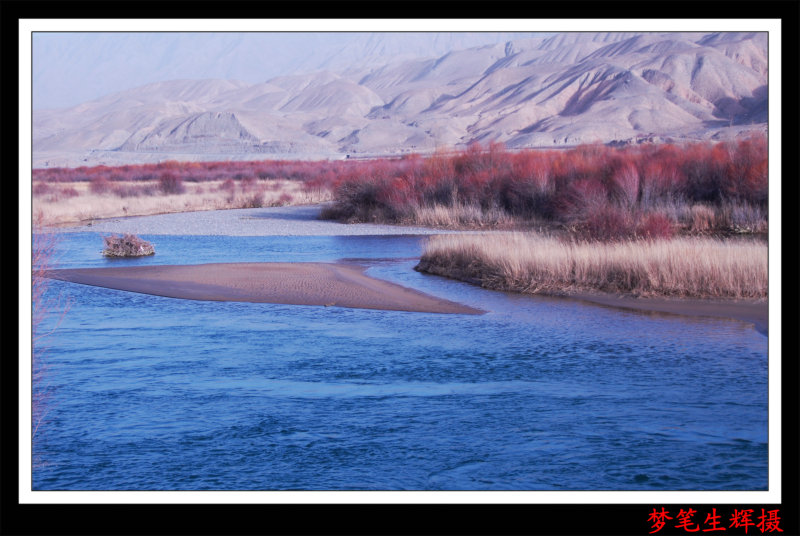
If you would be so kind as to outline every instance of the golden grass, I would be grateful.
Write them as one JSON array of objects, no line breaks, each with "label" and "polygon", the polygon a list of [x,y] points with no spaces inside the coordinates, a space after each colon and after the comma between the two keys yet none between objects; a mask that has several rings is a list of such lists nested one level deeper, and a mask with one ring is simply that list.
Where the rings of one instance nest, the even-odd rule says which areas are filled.
[{"label": "golden grass", "polygon": [[[72,182],[53,186],[51,192],[32,196],[33,218],[47,226],[75,223],[97,219],[130,216],[138,216],[179,212],[243,208],[254,208],[258,206],[279,206],[318,203],[330,200],[330,194],[325,191],[305,191],[301,181],[273,179],[257,181],[246,189],[237,184],[232,190],[223,188],[223,181],[209,181],[198,183],[184,182],[185,192],[180,194],[160,194],[122,197],[110,191],[102,194],[92,193],[89,182]],[[123,186],[152,186],[157,190],[158,182],[139,181],[135,183],[123,182]],[[67,189],[72,189],[78,194],[71,197],[60,193]]]},{"label": "golden grass", "polygon": [[441,227],[455,229],[466,227],[472,228],[481,227],[506,227],[515,224],[514,219],[501,209],[483,211],[479,205],[456,205],[450,206],[438,205],[415,208],[412,212],[410,224],[432,227]]},{"label": "golden grass", "polygon": [[768,294],[768,257],[766,243],[746,240],[719,240],[708,238],[683,238],[671,240],[614,242],[567,242],[526,233],[494,233],[489,235],[445,235],[433,237],[427,242],[417,270],[477,283],[487,288],[528,293],[565,294],[596,291],[647,297],[766,299]]}]

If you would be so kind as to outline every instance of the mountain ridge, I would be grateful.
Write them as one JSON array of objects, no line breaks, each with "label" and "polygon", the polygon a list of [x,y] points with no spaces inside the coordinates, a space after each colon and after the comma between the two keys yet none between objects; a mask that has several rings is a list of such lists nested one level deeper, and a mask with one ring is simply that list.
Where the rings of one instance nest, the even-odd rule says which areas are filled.
[{"label": "mountain ridge", "polygon": [[67,109],[33,112],[34,167],[104,163],[133,163],[167,159],[262,158],[266,154],[289,159],[342,158],[348,155],[397,155],[413,152],[428,153],[443,147],[461,148],[473,142],[501,142],[511,149],[567,146],[585,143],[636,143],[641,140],[724,139],[766,128],[768,59],[765,33],[566,33],[451,51],[436,58],[403,59],[368,68],[279,76],[257,83],[232,80],[177,80],[155,83],[101,97]]}]

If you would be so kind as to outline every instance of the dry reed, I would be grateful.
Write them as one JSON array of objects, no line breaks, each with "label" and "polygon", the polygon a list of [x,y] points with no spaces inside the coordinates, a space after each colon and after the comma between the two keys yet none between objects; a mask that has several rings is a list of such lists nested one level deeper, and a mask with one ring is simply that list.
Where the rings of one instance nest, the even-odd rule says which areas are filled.
[{"label": "dry reed", "polygon": [[153,245],[135,235],[129,234],[125,234],[122,236],[115,235],[103,237],[105,247],[102,254],[107,257],[134,257],[154,255],[155,250]]},{"label": "dry reed", "polygon": [[479,205],[458,204],[451,206],[437,204],[432,206],[417,207],[412,210],[408,223],[415,225],[434,227],[454,228],[499,227],[510,227],[515,221],[511,216],[501,209],[482,210]]},{"label": "dry reed", "polygon": [[746,240],[719,240],[708,238],[685,238],[669,240],[602,242],[565,242],[557,239],[522,233],[496,233],[489,235],[445,235],[433,237],[427,242],[417,270],[477,283],[487,288],[528,293],[565,294],[596,291],[645,297],[664,297],[746,299],[766,299],[768,286],[767,246],[762,242]]},{"label": "dry reed", "polygon": [[116,191],[111,188],[101,193],[93,192],[89,183],[71,183],[72,193],[66,196],[60,188],[47,189],[41,188],[35,191],[32,200],[34,218],[39,218],[43,225],[60,225],[113,217],[138,216],[178,212],[294,205],[327,202],[331,197],[327,191],[307,191],[303,189],[303,184],[297,181],[275,179],[254,181],[253,185],[246,188],[242,186],[224,187],[224,181],[208,181],[204,183],[184,183],[185,192],[165,195],[158,190],[156,181],[142,181],[134,184],[120,183]]}]

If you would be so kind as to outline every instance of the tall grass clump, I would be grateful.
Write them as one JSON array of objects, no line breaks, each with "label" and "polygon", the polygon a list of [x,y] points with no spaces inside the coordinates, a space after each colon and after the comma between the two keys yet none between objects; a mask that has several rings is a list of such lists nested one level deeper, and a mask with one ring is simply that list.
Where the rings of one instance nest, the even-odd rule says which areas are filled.
[{"label": "tall grass clump", "polygon": [[159,179],[159,187],[162,193],[166,195],[173,194],[180,194],[185,192],[185,188],[182,179],[177,175],[173,173],[164,173]]},{"label": "tall grass clump", "polygon": [[453,206],[439,205],[417,207],[411,212],[409,221],[419,225],[431,227],[456,228],[465,227],[475,228],[488,227],[509,227],[513,225],[513,218],[502,209],[496,208],[484,210],[478,205],[462,205],[458,204]]},{"label": "tall grass clump", "polygon": [[132,234],[125,234],[121,236],[114,235],[103,237],[105,247],[102,252],[103,256],[110,257],[133,257],[155,255],[154,245]]},{"label": "tall grass clump", "polygon": [[416,270],[478,283],[486,288],[527,293],[564,294],[583,292],[602,292],[647,297],[746,299],[766,299],[768,294],[767,246],[763,242],[752,240],[721,240],[710,238],[686,238],[627,241],[604,243],[581,241],[566,241],[524,233],[505,233],[486,235],[442,235],[429,238]]}]

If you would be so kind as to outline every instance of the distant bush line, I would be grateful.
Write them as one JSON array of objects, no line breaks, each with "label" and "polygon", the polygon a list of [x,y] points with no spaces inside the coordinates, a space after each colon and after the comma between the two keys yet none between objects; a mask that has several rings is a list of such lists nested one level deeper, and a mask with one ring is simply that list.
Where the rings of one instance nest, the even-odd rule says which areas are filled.
[{"label": "distant bush line", "polygon": [[45,225],[65,224],[113,217],[136,216],[175,212],[267,207],[326,202],[330,200],[331,190],[328,186],[333,176],[327,164],[301,162],[266,161],[262,162],[166,162],[158,164],[33,169],[32,194],[34,217],[40,217]]},{"label": "distant bush line", "polygon": [[[230,180],[229,188],[236,182],[245,188],[254,186],[256,182],[273,179],[295,180],[309,183],[308,188],[328,186],[333,182],[338,172],[349,163],[342,161],[325,161],[321,162],[268,160],[243,162],[184,162],[170,161],[154,164],[136,164],[117,166],[84,166],[73,168],[59,167],[34,169],[32,173],[34,184],[34,193],[43,194],[56,183],[89,182],[94,193],[116,193],[121,196],[132,195],[152,195],[182,193],[185,182],[196,183]],[[131,189],[138,183],[143,185],[147,182],[146,189]]]},{"label": "distant bush line", "polygon": [[361,162],[340,174],[334,184],[334,203],[324,214],[329,218],[347,221],[437,224],[450,227],[500,227],[528,222],[557,224],[580,236],[603,241],[636,237],[667,238],[680,231],[697,233],[765,233],[767,229],[768,185],[766,137],[754,137],[733,142],[648,145],[620,148],[594,145],[565,150],[529,150],[510,153],[498,144],[471,147],[461,153],[390,161]]},{"label": "distant bush line", "polygon": [[[92,193],[122,196],[167,196],[184,192],[186,182],[220,181],[219,191],[232,192],[238,183],[244,193],[256,182],[276,179],[298,181],[310,198],[323,198],[332,192],[333,202],[323,211],[322,218],[351,222],[376,222],[474,228],[488,227],[509,228],[539,224],[554,225],[575,235],[592,239],[667,238],[679,233],[702,234],[754,234],[767,232],[768,192],[768,147],[765,135],[732,141],[677,144],[646,144],[621,148],[598,145],[587,145],[565,150],[506,150],[502,144],[472,145],[462,151],[436,154],[425,157],[415,154],[394,158],[335,161],[175,162],[137,165],[34,169],[34,196],[54,192],[69,199],[75,190],[54,185],[61,182],[89,182]],[[244,206],[260,206],[263,202],[257,192],[244,200]]]}]

